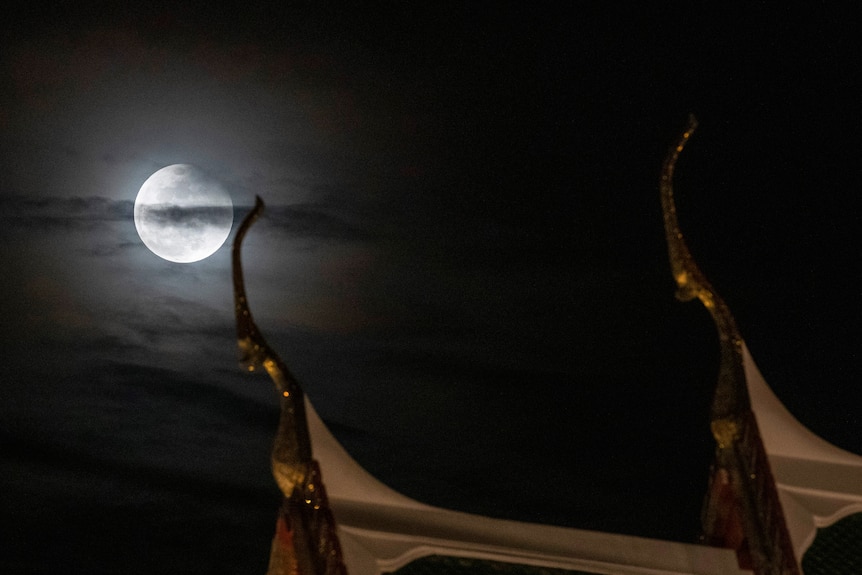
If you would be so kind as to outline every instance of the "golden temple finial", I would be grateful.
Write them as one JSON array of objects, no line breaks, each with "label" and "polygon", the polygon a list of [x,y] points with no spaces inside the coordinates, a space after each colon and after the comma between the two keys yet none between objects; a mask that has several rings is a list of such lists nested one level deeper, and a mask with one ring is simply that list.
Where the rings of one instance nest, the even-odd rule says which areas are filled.
[{"label": "golden temple finial", "polygon": [[269,347],[253,319],[247,300],[241,262],[241,244],[250,227],[262,213],[265,203],[257,196],[255,206],[244,219],[237,232],[233,246],[232,257],[237,335],[241,366],[248,372],[266,371],[274,383],[281,402],[281,413],[272,453],[273,474],[284,497],[272,546],[268,575],[346,575],[346,570],[342,558],[334,520],[322,480],[319,464],[312,458],[312,449],[306,414],[304,394],[301,387],[278,355]]},{"label": "golden temple finial", "polygon": [[272,455],[273,470],[280,489],[288,496],[296,485],[302,483],[312,456],[304,403],[304,395],[299,384],[276,353],[269,347],[254,321],[247,300],[241,263],[241,244],[249,228],[263,212],[264,204],[260,197],[256,197],[256,204],[250,213],[246,216],[237,232],[232,253],[237,337],[241,365],[249,372],[264,370],[270,375],[281,398],[282,413]]},{"label": "golden temple finial", "polygon": [[679,226],[673,190],[673,177],[676,164],[680,154],[698,125],[695,116],[690,114],[685,129],[666,156],[661,174],[660,189],[665,232],[671,271],[677,286],[677,298],[684,302],[697,298],[711,314],[717,328],[721,353],[719,377],[713,409],[712,426],[714,435],[719,444],[725,445],[738,434],[738,425],[735,421],[741,413],[748,409],[748,398],[742,365],[742,349],[743,341],[729,308],[707,279],[694,260]]},{"label": "golden temple finial", "polygon": [[689,249],[679,226],[673,191],[673,176],[677,160],[697,126],[696,118],[690,114],[686,127],[666,157],[661,174],[660,189],[664,225],[671,270],[677,286],[677,298],[685,302],[698,298],[710,313],[717,328],[720,348],[720,362],[718,378],[711,409],[710,427],[716,443],[716,456],[702,518],[704,543],[735,548],[740,566],[754,571],[755,575],[800,575],[800,569],[796,561],[768,458],[751,407],[745,375],[743,352],[744,342],[729,308],[701,271]]}]

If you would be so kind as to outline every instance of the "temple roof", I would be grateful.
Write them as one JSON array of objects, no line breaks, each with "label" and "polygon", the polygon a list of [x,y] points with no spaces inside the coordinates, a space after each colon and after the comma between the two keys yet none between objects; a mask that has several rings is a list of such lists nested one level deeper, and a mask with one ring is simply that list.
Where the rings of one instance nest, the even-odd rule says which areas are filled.
[{"label": "temple roof", "polygon": [[[0,367],[2,529],[14,541],[0,571],[157,572],[166,563],[184,571],[263,571],[279,497],[268,462],[279,406],[270,386],[237,370],[227,249],[193,265],[171,264],[148,252],[135,231],[132,204],[143,181],[166,164],[192,163],[223,182],[234,203],[236,224],[259,193],[269,206],[247,245],[249,296],[261,327],[304,387],[315,409],[350,455],[383,483],[424,504],[493,518],[679,542],[695,542],[714,448],[708,421],[718,362],[714,325],[700,304],[676,302],[664,244],[657,183],[663,157],[691,111],[702,125],[676,170],[680,218],[694,256],[733,311],[749,351],[776,397],[806,429],[837,447],[860,455],[857,201],[859,137],[849,103],[858,101],[857,32],[852,15],[803,7],[675,10],[653,7],[541,7],[503,3],[499,7],[426,5],[346,8],[334,3],[219,2],[219,9],[157,1],[114,10],[99,4],[7,3],[0,18],[0,248],[3,363]],[[804,510],[823,502],[794,483],[819,474],[776,460]],[[856,477],[834,460],[836,473],[817,485],[830,489]],[[804,539],[818,529],[812,520],[798,528]]]}]

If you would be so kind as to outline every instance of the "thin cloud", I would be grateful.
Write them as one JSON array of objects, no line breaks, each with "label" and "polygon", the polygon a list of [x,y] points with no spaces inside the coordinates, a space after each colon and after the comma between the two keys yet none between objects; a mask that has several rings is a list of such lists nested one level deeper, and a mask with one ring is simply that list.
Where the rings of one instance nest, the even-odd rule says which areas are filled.
[{"label": "thin cloud", "polygon": [[[327,207],[316,204],[295,204],[290,206],[267,205],[263,215],[257,224],[255,232],[270,235],[284,236],[292,238],[303,238],[350,241],[365,241],[374,239],[379,235],[368,227],[350,222],[345,218],[331,212]],[[235,222],[242,219],[251,210],[251,206],[237,206],[235,210]]]},{"label": "thin cloud", "polygon": [[148,204],[140,207],[140,216],[151,223],[162,225],[170,224],[184,227],[195,228],[210,226],[222,226],[226,216],[231,213],[231,207],[222,205],[185,207],[174,204]]},{"label": "thin cloud", "polygon": [[133,218],[134,204],[131,200],[116,200],[100,196],[54,197],[34,197],[12,194],[0,194],[0,217],[9,224],[22,223],[31,224],[42,222],[48,226],[57,225],[65,227],[72,225],[76,222],[111,221],[127,220]]}]

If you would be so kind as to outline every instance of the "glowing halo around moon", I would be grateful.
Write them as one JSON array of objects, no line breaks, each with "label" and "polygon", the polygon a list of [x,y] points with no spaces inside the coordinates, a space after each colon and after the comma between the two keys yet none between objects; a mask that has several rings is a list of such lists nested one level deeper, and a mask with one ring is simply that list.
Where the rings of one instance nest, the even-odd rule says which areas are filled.
[{"label": "glowing halo around moon", "polygon": [[171,262],[188,263],[199,261],[213,254],[226,240],[230,232],[233,219],[233,206],[229,195],[223,186],[195,166],[188,164],[174,164],[158,170],[144,182],[135,200],[134,211],[135,226],[142,241],[153,253]]}]

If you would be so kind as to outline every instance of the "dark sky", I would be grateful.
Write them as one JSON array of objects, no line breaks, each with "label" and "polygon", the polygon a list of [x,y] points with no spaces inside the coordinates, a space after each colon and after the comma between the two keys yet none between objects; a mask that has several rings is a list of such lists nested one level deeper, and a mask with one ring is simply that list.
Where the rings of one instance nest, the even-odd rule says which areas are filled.
[{"label": "dark sky", "polygon": [[253,312],[265,334],[300,379],[319,412],[355,458],[391,487],[428,503],[494,516],[688,541],[694,540],[712,451],[707,414],[718,362],[714,329],[704,309],[676,302],[665,253],[657,185],[661,159],[692,111],[702,123],[676,171],[680,217],[696,259],[728,302],[767,381],[799,421],[838,446],[862,454],[859,406],[859,320],[860,44],[854,18],[817,6],[794,9],[761,6],[599,8],[579,3],[447,6],[392,3],[371,10],[323,2],[292,5],[153,3],[143,8],[114,3],[4,9],[0,47],[0,299],[4,360],[0,366],[1,571],[11,573],[264,572],[278,497],[267,464],[277,411],[270,383],[241,374],[236,363],[228,245],[198,264],[161,261],[139,241],[132,217],[133,198],[148,175],[171,163],[193,163],[224,183],[241,219],[258,193],[268,208],[245,242],[247,285]]}]

